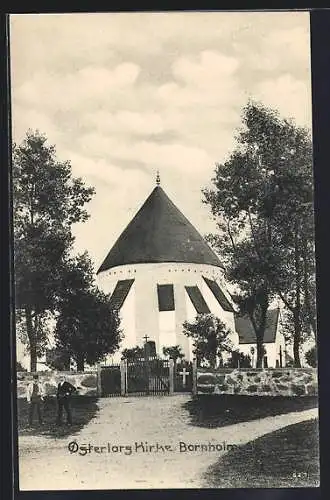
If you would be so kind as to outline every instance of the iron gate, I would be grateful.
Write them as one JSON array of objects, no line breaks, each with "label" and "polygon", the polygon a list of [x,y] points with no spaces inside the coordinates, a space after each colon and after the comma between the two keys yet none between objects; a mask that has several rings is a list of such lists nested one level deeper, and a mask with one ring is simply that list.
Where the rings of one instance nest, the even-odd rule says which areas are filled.
[{"label": "iron gate", "polygon": [[193,389],[193,366],[191,362],[185,361],[177,361],[162,359],[155,357],[137,359],[123,360],[120,364],[104,366],[100,366],[99,379],[98,378],[99,393],[102,397],[132,395],[164,395],[173,394],[173,392],[191,392]]},{"label": "iron gate", "polygon": [[125,393],[132,395],[165,395],[170,393],[170,376],[169,361],[167,360],[161,359],[154,357],[156,358],[128,360],[127,362],[126,389]]},{"label": "iron gate", "polygon": [[191,392],[193,385],[193,370],[192,363],[184,360],[182,361],[177,361],[174,366],[174,392]]},{"label": "iron gate", "polygon": [[120,365],[110,365],[108,366],[102,366],[100,373],[101,396],[103,397],[120,396],[121,392],[121,370]]}]

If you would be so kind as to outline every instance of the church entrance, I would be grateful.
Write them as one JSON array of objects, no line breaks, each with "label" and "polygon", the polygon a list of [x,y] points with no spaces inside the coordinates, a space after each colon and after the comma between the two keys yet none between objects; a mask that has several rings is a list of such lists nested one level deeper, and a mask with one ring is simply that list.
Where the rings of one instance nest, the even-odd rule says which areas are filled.
[{"label": "church entrance", "polygon": [[167,395],[173,393],[174,385],[174,378],[173,361],[154,357],[147,357],[147,358],[123,360],[120,365],[101,366],[99,375],[100,385],[99,392],[102,397],[123,396],[132,395],[136,396],[153,395]]},{"label": "church entrance", "polygon": [[121,365],[101,366],[99,376],[100,383],[99,394],[103,397],[120,396],[125,396],[130,395],[135,396],[170,395],[174,393],[192,392],[193,384],[193,368],[192,363],[184,360],[174,362],[172,359],[162,359],[155,356],[151,357],[146,358],[122,360]]},{"label": "church entrance", "polygon": [[170,364],[168,360],[153,357],[144,359],[128,360],[126,365],[127,369],[126,384],[126,394],[133,395],[166,395],[170,393]]},{"label": "church entrance", "polygon": [[193,368],[192,363],[184,360],[176,362],[174,366],[174,392],[192,392],[193,382]]},{"label": "church entrance", "polygon": [[121,374],[121,366],[119,365],[102,366],[99,374],[100,380],[100,393],[101,397],[112,397],[121,395],[121,386],[122,384],[121,379],[122,379]]}]

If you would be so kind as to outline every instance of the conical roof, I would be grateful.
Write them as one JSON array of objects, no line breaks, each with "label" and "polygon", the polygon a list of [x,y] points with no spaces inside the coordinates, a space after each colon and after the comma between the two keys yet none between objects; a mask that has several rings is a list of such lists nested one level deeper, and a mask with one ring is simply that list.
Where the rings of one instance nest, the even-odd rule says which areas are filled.
[{"label": "conical roof", "polygon": [[199,233],[168,197],[161,187],[157,185],[135,216],[117,240],[100,267],[98,273],[120,265],[139,263],[154,263],[169,262],[205,264],[222,267],[221,262]]}]

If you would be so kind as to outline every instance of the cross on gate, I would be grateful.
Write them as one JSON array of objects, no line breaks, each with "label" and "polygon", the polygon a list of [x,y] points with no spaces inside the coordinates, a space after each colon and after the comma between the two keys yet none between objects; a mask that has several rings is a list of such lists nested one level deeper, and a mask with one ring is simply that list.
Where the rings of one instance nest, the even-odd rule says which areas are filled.
[{"label": "cross on gate", "polygon": [[147,335],[147,334],[143,337],[145,340],[146,343],[149,338]]},{"label": "cross on gate", "polygon": [[183,376],[183,386],[186,386],[186,378],[189,374],[189,370],[188,372],[185,367],[184,367],[182,371],[183,372],[178,372],[180,373],[178,374]]}]

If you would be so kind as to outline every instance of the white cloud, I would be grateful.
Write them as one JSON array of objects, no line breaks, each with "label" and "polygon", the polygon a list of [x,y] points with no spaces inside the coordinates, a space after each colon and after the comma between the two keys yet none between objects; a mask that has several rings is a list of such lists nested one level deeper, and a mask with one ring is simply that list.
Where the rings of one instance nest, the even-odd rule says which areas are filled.
[{"label": "white cloud", "polygon": [[86,223],[75,227],[76,248],[87,249],[98,264],[153,187],[156,170],[160,168],[163,188],[201,232],[207,232],[212,226],[207,208],[201,205],[201,188],[211,180],[215,161],[221,162],[233,146],[234,131],[240,124],[240,112],[248,97],[255,97],[276,108],[285,116],[293,116],[299,123],[310,124],[310,103],[309,30],[307,13],[192,13],[11,15],[11,54],[14,139],[21,140],[27,128],[42,130],[56,147],[61,160],[71,159],[74,176],[83,176],[87,184],[95,186],[97,194],[88,206],[92,218]]},{"label": "white cloud", "polygon": [[256,89],[255,96],[268,106],[278,109],[281,115],[290,118],[294,118],[298,125],[310,127],[311,121],[311,88],[309,82],[300,81],[295,79],[290,74],[284,74],[275,79],[267,80],[260,82]]},{"label": "white cloud", "polygon": [[115,113],[108,111],[101,110],[101,111],[88,113],[83,117],[84,123],[100,131],[117,134],[128,134],[130,133],[138,135],[159,134],[166,130],[162,118],[160,114],[152,111],[140,112],[134,112],[127,110],[121,110]]},{"label": "white cloud", "polygon": [[137,65],[129,62],[125,62],[117,66],[111,70],[104,67],[100,67],[91,65],[72,73],[61,75],[55,75],[45,71],[41,71],[34,74],[32,78],[24,83],[13,91],[13,97],[14,101],[36,107],[37,109],[59,111],[72,110],[81,106],[94,106],[98,103],[103,103],[112,98],[114,93],[124,93],[130,86],[134,84],[138,76],[140,69]]},{"label": "white cloud", "polygon": [[239,61],[235,58],[224,55],[218,52],[210,51],[202,51],[197,58],[193,58],[181,57],[174,62],[173,67],[173,73],[175,78],[181,80],[186,84],[190,84],[196,87],[204,89],[205,87],[216,86],[221,82],[221,79],[229,77],[235,73],[239,65]]}]

